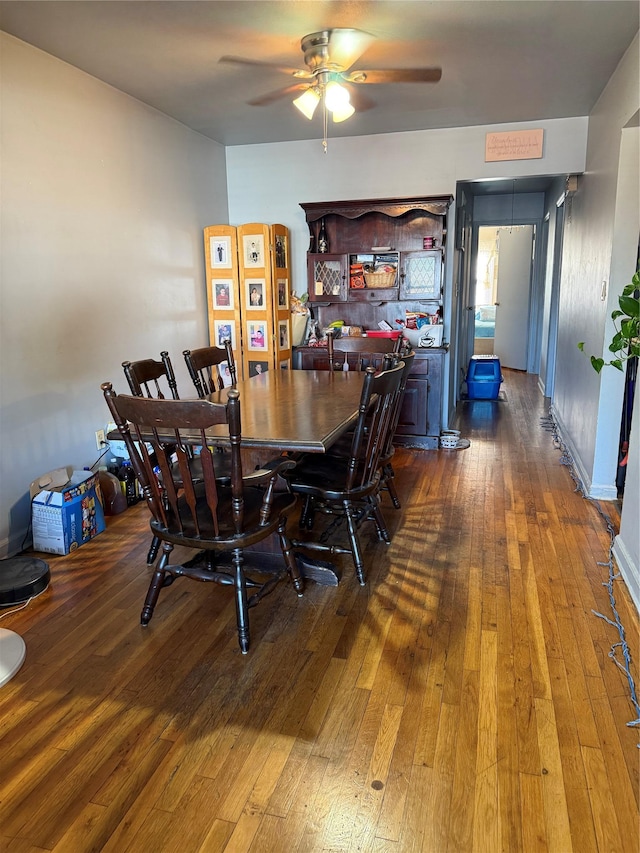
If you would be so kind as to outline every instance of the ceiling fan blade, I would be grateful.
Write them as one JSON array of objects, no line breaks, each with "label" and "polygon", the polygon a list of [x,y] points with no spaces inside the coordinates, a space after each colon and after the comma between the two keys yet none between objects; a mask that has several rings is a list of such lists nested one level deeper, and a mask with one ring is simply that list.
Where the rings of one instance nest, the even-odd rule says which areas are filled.
[{"label": "ceiling fan blade", "polygon": [[247,102],[250,106],[263,106],[268,105],[292,93],[300,91],[309,88],[307,84],[303,83],[299,83],[284,87],[254,98]]},{"label": "ceiling fan blade", "polygon": [[292,67],[284,66],[266,61],[256,60],[229,55],[224,55],[219,58],[218,62],[223,63],[263,67],[279,71],[301,79],[313,80],[313,74],[308,71]]},{"label": "ceiling fan blade", "polygon": [[440,80],[442,75],[442,68],[433,67],[435,68],[400,69],[357,70],[345,75],[345,81],[356,83],[381,84],[392,83],[437,82]]},{"label": "ceiling fan blade", "polygon": [[349,69],[353,64],[367,49],[375,40],[374,36],[366,32],[355,29],[342,28],[328,31],[328,54],[330,64],[337,66],[341,69]]}]

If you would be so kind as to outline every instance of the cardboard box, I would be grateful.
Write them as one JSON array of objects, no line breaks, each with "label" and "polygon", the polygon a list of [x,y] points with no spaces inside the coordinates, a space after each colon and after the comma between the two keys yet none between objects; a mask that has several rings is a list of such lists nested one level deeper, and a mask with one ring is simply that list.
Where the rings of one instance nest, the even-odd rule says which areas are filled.
[{"label": "cardboard box", "polygon": [[33,547],[36,551],[64,555],[77,548],[105,530],[104,512],[99,496],[98,475],[90,471],[75,471],[69,467],[46,473],[31,484]]}]

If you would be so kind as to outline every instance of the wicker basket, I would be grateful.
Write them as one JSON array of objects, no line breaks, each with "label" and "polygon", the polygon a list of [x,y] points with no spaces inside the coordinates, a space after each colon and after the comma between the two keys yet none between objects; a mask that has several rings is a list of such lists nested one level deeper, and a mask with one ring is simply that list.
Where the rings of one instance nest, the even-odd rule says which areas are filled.
[{"label": "wicker basket", "polygon": [[364,273],[364,276],[367,288],[387,288],[395,286],[396,273],[395,272],[382,272]]}]

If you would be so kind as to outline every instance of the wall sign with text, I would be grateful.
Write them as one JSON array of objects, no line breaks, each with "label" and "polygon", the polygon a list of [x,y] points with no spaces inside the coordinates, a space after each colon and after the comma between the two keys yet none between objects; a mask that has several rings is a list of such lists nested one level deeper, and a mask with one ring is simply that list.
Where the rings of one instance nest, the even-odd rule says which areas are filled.
[{"label": "wall sign with text", "polygon": [[485,162],[534,159],[542,158],[544,133],[543,129],[500,132],[491,132],[486,134],[485,153]]}]

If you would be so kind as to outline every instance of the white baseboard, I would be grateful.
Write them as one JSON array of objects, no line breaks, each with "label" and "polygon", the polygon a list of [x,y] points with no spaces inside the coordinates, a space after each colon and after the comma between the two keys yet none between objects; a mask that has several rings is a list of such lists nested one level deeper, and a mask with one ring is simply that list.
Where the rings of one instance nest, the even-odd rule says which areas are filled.
[{"label": "white baseboard", "polygon": [[619,534],[614,540],[612,552],[621,575],[629,591],[631,597],[639,614],[640,614],[640,566],[634,565],[629,552]]},{"label": "white baseboard", "polygon": [[552,404],[551,409],[552,415],[558,430],[559,436],[562,442],[571,456],[574,464],[576,474],[581,482],[587,496],[592,499],[610,501],[616,501],[618,496],[616,484],[601,484],[593,483],[591,479],[591,475],[587,472],[580,456],[557,411]]}]

